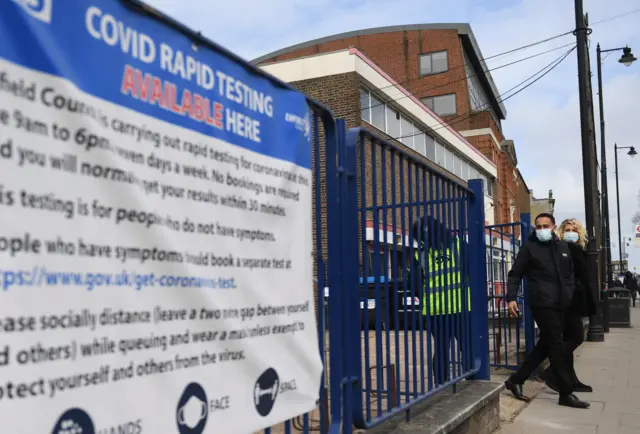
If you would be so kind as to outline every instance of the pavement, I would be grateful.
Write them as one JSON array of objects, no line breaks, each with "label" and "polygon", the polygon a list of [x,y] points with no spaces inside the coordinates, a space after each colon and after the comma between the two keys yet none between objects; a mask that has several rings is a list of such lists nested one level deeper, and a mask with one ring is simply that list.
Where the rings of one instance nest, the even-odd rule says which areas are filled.
[{"label": "pavement", "polygon": [[[632,308],[631,324],[637,328],[613,328],[606,334],[604,343],[596,343],[584,342],[576,356],[576,368],[579,378],[585,383],[594,386],[594,392],[578,394],[579,398],[592,403],[588,410],[571,409],[557,405],[558,394],[545,387],[531,403],[525,407],[511,423],[505,423],[496,433],[505,434],[551,434],[555,433],[606,434],[640,434],[640,307]],[[525,395],[533,385],[528,382],[525,386]]]}]

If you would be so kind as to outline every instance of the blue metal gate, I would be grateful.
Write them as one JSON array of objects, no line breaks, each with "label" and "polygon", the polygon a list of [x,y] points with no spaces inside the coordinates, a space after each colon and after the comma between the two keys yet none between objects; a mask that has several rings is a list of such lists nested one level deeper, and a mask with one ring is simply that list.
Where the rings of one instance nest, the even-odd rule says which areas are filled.
[{"label": "blue metal gate", "polygon": [[344,238],[345,280],[342,289],[344,340],[343,355],[345,359],[343,383],[349,385],[345,397],[344,426],[352,422],[358,428],[371,427],[403,411],[409,416],[411,406],[466,378],[489,379],[485,259],[484,243],[484,200],[482,181],[470,181],[469,188],[427,164],[425,160],[364,129],[353,129],[348,132],[345,151],[341,160],[344,192],[342,206],[346,212]]},{"label": "blue metal gate", "polygon": [[519,251],[522,244],[530,233],[531,229],[528,219],[528,214],[523,214],[521,222],[493,225],[486,227],[486,248],[488,318],[490,334],[491,356],[491,366],[511,369],[515,369],[522,363],[524,355],[533,349],[535,336],[534,331],[534,323],[525,300],[526,280],[521,283],[518,291],[517,300],[522,316],[518,318],[509,317],[506,300],[508,273]]}]

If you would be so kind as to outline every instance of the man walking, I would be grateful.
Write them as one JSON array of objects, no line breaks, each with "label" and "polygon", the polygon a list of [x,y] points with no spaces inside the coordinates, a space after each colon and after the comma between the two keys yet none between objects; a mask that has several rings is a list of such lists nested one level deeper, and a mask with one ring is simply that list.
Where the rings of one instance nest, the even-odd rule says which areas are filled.
[{"label": "man walking", "polygon": [[630,297],[632,298],[633,306],[634,308],[636,305],[636,300],[638,288],[637,282],[635,277],[631,271],[626,271],[623,284],[624,288],[628,289],[630,293]]},{"label": "man walking", "polygon": [[509,315],[516,316],[520,313],[516,300],[522,278],[526,276],[528,284],[528,302],[534,319],[538,326],[540,333],[538,342],[521,367],[505,382],[505,386],[517,399],[528,401],[522,391],[522,386],[540,364],[548,357],[556,380],[560,396],[559,405],[577,408],[588,408],[589,404],[578,399],[573,393],[573,383],[567,369],[565,345],[563,341],[564,316],[572,301],[574,289],[574,274],[573,263],[567,242],[558,239],[555,233],[556,225],[554,217],[546,212],[536,216],[535,223],[536,230],[529,238],[518,254],[512,268],[508,273],[507,296]]}]

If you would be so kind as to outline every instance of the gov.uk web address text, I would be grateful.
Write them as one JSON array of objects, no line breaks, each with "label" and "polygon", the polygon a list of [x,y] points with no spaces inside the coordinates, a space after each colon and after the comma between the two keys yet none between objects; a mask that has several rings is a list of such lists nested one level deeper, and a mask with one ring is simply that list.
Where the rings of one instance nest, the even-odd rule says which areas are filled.
[{"label": "gov.uk web address text", "polygon": [[236,288],[235,278],[209,277],[199,277],[170,274],[140,273],[133,271],[124,271],[116,273],[84,272],[52,271],[43,266],[36,266],[31,269],[7,270],[0,269],[0,287],[4,291],[21,287],[43,287],[47,286],[60,287],[80,286],[90,291],[100,288],[115,287],[128,287],[138,291],[148,288],[195,288],[218,289],[232,289]]}]

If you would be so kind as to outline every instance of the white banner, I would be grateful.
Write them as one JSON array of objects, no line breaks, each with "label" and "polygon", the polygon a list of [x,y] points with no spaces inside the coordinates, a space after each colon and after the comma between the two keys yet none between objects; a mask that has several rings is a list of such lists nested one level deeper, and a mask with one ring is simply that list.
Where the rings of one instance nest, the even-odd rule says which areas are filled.
[{"label": "white banner", "polygon": [[97,433],[157,434],[250,433],[315,408],[323,372],[317,341],[312,278],[311,165],[308,114],[304,95],[274,85],[221,54],[195,46],[179,33],[112,0],[80,2],[44,1],[46,7],[33,10],[33,2],[0,1],[0,331],[0,418],[4,433],[92,434]]}]

